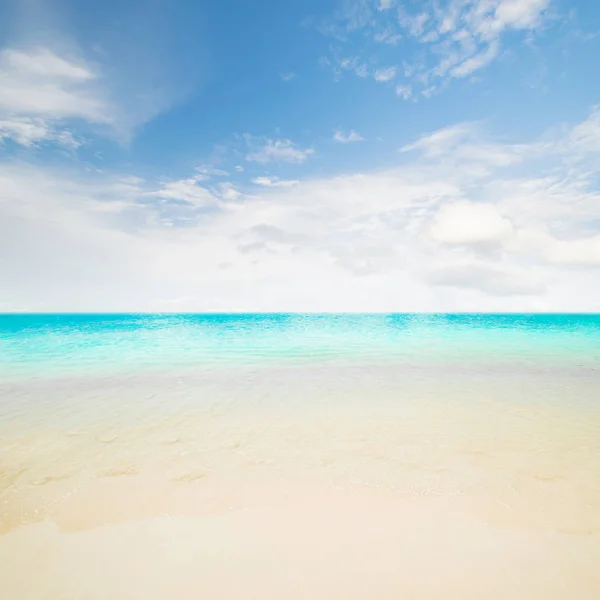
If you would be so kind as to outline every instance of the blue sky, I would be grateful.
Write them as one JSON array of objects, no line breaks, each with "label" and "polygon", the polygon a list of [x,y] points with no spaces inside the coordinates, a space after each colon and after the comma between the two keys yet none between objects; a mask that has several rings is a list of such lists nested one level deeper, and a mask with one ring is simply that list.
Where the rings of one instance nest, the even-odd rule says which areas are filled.
[{"label": "blue sky", "polygon": [[40,0],[0,1],[0,243],[0,310],[401,310],[600,310],[600,127],[598,61],[600,54],[600,6],[590,1],[542,0],[316,0],[211,3],[127,0],[98,3]]}]

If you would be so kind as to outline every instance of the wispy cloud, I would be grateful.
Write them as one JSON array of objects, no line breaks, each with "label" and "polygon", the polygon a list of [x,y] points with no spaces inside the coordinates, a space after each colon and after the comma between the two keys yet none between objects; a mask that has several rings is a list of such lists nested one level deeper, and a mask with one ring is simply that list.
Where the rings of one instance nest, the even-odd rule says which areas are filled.
[{"label": "wispy cloud", "polygon": [[396,67],[387,67],[385,68],[381,68],[376,70],[374,74],[374,79],[378,82],[387,82],[392,80],[396,77],[397,73]]},{"label": "wispy cloud", "polygon": [[81,118],[96,122],[106,122],[111,120],[109,105],[95,84],[97,79],[95,73],[84,65],[60,57],[46,49],[38,49],[27,52],[19,50],[4,50],[0,55],[0,109],[7,114],[62,118]]},{"label": "wispy cloud", "polygon": [[195,169],[200,175],[206,178],[215,177],[224,177],[229,175],[228,172],[222,169],[218,169],[211,166],[200,166]]},{"label": "wispy cloud", "polygon": [[366,141],[364,140],[366,139],[356,132],[357,131],[352,130],[347,134],[339,130],[335,132],[333,137],[334,141],[345,144],[349,143]]},{"label": "wispy cloud", "polygon": [[479,53],[464,59],[461,63],[451,69],[450,74],[455,77],[466,77],[484,67],[495,59],[498,53],[498,43],[493,41]]},{"label": "wispy cloud", "polygon": [[421,136],[415,141],[402,147],[401,150],[405,152],[417,150],[430,157],[439,157],[475,135],[477,125],[472,123],[464,123],[457,125],[449,126]]},{"label": "wispy cloud", "polygon": [[163,183],[160,189],[149,193],[146,195],[153,197],[170,200],[181,201],[196,207],[205,207],[215,205],[217,200],[211,192],[200,184],[205,178],[196,176],[174,181],[170,181]]},{"label": "wispy cloud", "polygon": [[82,144],[80,136],[73,134],[72,127],[74,121],[83,121],[97,125],[113,126],[114,108],[108,99],[108,95],[102,87],[96,70],[79,58],[61,56],[47,48],[36,47],[27,49],[19,48],[9,48],[0,52],[0,141],[9,139],[24,147],[55,144],[65,149],[75,150]]},{"label": "wispy cloud", "polygon": [[339,81],[345,72],[349,72],[353,73],[358,77],[364,79],[370,76],[370,71],[366,62],[357,57],[340,56],[336,55],[330,58],[326,57],[321,57],[319,60],[320,65],[325,69],[333,71],[335,80]]},{"label": "wispy cloud", "polygon": [[405,100],[407,100],[411,98],[413,94],[412,86],[408,85],[397,85],[395,88],[396,95],[404,99]]},{"label": "wispy cloud", "polygon": [[[512,34],[529,35],[544,25],[551,0],[423,0],[408,7],[406,3],[400,3],[395,11],[390,10],[394,4],[391,0],[361,0],[359,13],[354,6],[343,4],[327,27],[319,28],[324,34],[336,36],[338,43],[330,61],[337,78],[343,70],[357,73],[359,65],[367,65],[362,56],[355,56],[351,59],[338,59],[345,45],[350,45],[360,35],[376,42],[396,45],[402,40],[405,81],[400,84],[405,87],[410,86],[421,95],[428,97],[442,85],[456,78],[464,78],[481,71],[500,56],[505,39]],[[376,82],[385,82],[397,77],[399,66],[376,66],[371,62],[371,68],[362,67],[362,72],[372,71]]]},{"label": "wispy cloud", "polygon": [[21,50],[3,50],[2,55],[2,61],[4,69],[19,74],[45,78],[87,81],[95,78],[93,72],[86,66],[69,61],[44,48],[38,48],[28,53]]},{"label": "wispy cloud", "polygon": [[301,148],[297,146],[289,139],[268,139],[256,138],[247,134],[243,136],[250,150],[245,157],[247,161],[257,162],[261,164],[266,164],[272,162],[303,163],[310,155],[314,154],[314,150],[310,148]]},{"label": "wispy cloud", "polygon": [[76,139],[71,132],[54,126],[51,120],[42,118],[20,117],[0,118],[0,140],[5,139],[11,139],[18,144],[27,147],[35,146],[43,142],[54,142],[65,148],[74,150],[81,146],[82,142]]},{"label": "wispy cloud", "polygon": [[395,33],[393,29],[387,28],[374,34],[373,39],[377,42],[394,46],[401,40],[403,36],[399,33]]},{"label": "wispy cloud", "polygon": [[160,183],[129,177],[57,171],[50,164],[43,169],[0,162],[0,255],[10,252],[11,261],[2,261],[2,303],[11,306],[29,305],[32,310],[158,310],[162,298],[185,298],[181,310],[508,310],[517,302],[520,310],[598,310],[597,291],[600,282],[600,195],[596,184],[598,111],[594,109],[585,120],[535,139],[508,142],[489,135],[481,124],[464,123],[429,133],[404,146],[395,167],[377,171],[299,180],[293,183],[273,176],[256,177],[248,192],[225,181],[213,186],[208,173]]},{"label": "wispy cloud", "polygon": [[282,187],[292,187],[301,183],[297,180],[285,180],[275,177],[262,176],[253,179],[251,183],[265,187],[275,188]]},{"label": "wispy cloud", "polygon": [[547,290],[547,279],[539,268],[526,268],[511,264],[499,264],[477,258],[473,259],[462,258],[453,260],[443,259],[424,274],[426,280],[435,286],[447,286],[451,288],[463,288],[481,291],[492,296],[501,297],[529,296],[538,297]]},{"label": "wispy cloud", "polygon": [[290,81],[296,77],[296,74],[293,72],[285,72],[287,73],[282,73],[280,76],[281,80],[285,82],[289,82]]},{"label": "wispy cloud", "polygon": [[[177,45],[164,43],[169,36],[168,15],[164,14],[162,19],[155,18],[162,9],[157,6],[149,8],[115,6],[110,17],[120,25],[116,28],[92,27],[89,46],[84,36],[69,31],[64,7],[55,2],[24,3],[17,22],[11,20],[11,11],[4,11],[10,32],[11,45],[0,47],[0,120],[23,124],[23,119],[29,119],[37,127],[43,126],[50,133],[44,136],[43,143],[65,143],[67,132],[72,132],[75,139],[91,132],[104,135],[125,143],[130,141],[138,128],[186,96],[202,68],[186,69],[192,59],[188,54],[180,52],[174,61],[170,49]],[[18,143],[35,143],[33,129],[29,127],[30,135],[21,126],[3,129]]]}]

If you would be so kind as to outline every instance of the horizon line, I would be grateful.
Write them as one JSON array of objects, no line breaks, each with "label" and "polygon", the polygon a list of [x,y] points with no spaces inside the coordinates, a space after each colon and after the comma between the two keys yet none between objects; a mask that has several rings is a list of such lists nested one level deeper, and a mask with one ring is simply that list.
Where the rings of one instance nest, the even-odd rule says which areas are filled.
[{"label": "horizon line", "polygon": [[457,310],[455,311],[38,311],[0,311],[0,316],[42,316],[79,315],[83,316],[90,315],[143,315],[206,316],[243,315],[247,316],[274,315],[322,316],[349,315],[480,315],[577,315],[600,316],[600,311],[498,311],[479,311]]}]

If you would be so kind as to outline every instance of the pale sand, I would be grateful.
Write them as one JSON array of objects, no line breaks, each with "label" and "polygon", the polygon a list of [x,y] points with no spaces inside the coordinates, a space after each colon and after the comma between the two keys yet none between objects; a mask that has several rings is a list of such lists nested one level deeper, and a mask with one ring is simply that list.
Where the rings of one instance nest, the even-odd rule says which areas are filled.
[{"label": "pale sand", "polygon": [[494,524],[476,516],[468,502],[444,497],[397,498],[394,494],[372,491],[310,490],[299,496],[296,489],[287,500],[273,501],[271,488],[265,501],[267,508],[252,507],[199,517],[160,517],[101,526],[72,533],[60,531],[56,524],[44,523],[22,527],[0,538],[0,563],[2,570],[2,599],[96,599],[115,598],[148,600],[165,598],[192,599],[198,598],[323,599],[481,599],[546,600],[560,599],[597,600],[600,593],[600,534],[577,535]]},{"label": "pale sand", "polygon": [[[600,422],[599,381],[521,379],[415,383],[362,379],[285,379],[277,379],[277,391],[259,377],[229,390],[223,383],[186,385],[178,397],[172,382],[153,382],[151,388],[91,388],[85,403],[79,397],[61,405],[54,397],[36,406],[39,390],[12,390],[20,402],[35,407],[0,429],[0,596],[3,600],[260,598],[421,599],[597,600],[600,595]],[[200,407],[190,399],[200,390],[218,400]],[[92,398],[98,413],[86,414]]]}]

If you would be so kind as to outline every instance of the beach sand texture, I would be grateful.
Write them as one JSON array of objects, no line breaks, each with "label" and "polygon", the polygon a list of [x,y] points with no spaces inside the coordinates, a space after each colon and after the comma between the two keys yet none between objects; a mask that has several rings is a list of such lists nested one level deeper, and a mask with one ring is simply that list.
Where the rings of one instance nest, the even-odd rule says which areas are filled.
[{"label": "beach sand texture", "polygon": [[542,361],[471,361],[375,361],[371,360],[307,361],[167,365],[160,368],[83,372],[79,366],[57,372],[40,368],[34,378],[17,369],[0,382],[0,596],[6,600],[37,599],[273,598],[560,599],[596,600],[600,595],[600,381],[589,353],[560,367]]}]

